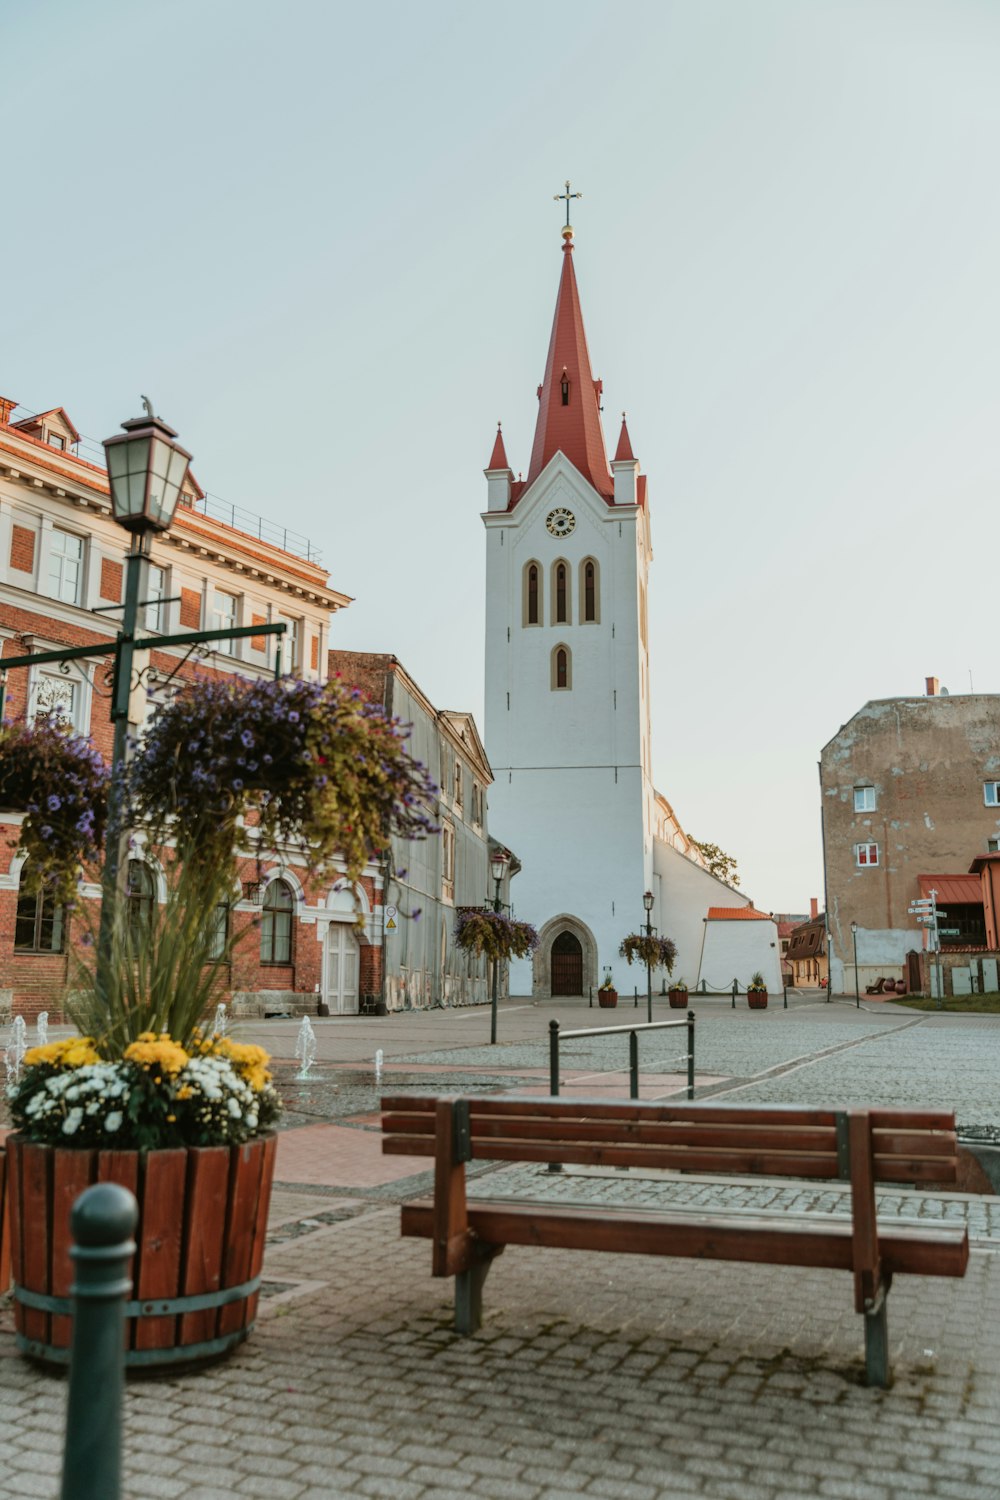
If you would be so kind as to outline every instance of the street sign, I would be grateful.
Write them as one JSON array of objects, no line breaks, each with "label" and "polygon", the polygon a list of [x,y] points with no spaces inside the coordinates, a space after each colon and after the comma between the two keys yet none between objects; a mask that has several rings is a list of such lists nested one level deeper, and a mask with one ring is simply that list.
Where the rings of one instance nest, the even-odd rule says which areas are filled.
[{"label": "street sign", "polygon": [[943,928],[939,928],[939,936],[960,936],[960,929]]},{"label": "street sign", "polygon": [[920,900],[915,899],[911,903],[908,909],[911,912],[920,910],[933,908],[936,903],[932,899]]},{"label": "street sign", "polygon": [[387,919],[392,919],[396,917],[397,913],[397,906],[390,904],[385,907],[385,914]]},{"label": "street sign", "polygon": [[386,929],[389,931],[395,931],[397,926],[396,921],[394,917],[389,917],[386,923]]}]

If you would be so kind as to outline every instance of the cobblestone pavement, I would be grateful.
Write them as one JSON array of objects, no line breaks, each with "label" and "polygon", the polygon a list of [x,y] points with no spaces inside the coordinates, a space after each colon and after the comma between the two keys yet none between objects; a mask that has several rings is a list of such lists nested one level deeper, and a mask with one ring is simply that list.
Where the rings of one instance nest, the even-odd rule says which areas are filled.
[{"label": "cobblestone pavement", "polygon": [[[913,1500],[997,1500],[1000,1495],[1000,1199],[950,1194],[882,1193],[881,1213],[967,1223],[974,1245],[968,1274],[962,1281],[898,1277],[888,1302],[894,1385],[884,1393],[863,1386],[863,1335],[847,1274],[785,1268],[510,1248],[485,1282],[483,1330],[468,1340],[451,1332],[451,1283],[430,1277],[430,1245],[398,1238],[398,1201],[429,1189],[426,1170],[398,1180],[373,1153],[375,1084],[359,1066],[355,1082],[328,1066],[302,1128],[282,1132],[259,1327],[230,1361],[200,1373],[129,1384],[126,1399],[125,1495],[128,1500],[223,1500],[227,1498],[429,1500],[470,1491],[486,1500],[680,1500],[688,1495],[723,1500]],[[720,1074],[726,1098],[952,1103],[979,1121],[1000,1119],[990,1077],[1000,1022],[821,1004],[751,1015],[705,1005],[699,1013],[699,1074]],[[358,1064],[378,1046],[406,1067],[385,1075],[383,1087],[511,1087],[534,1075],[548,1014],[528,1006],[501,1018],[510,1040],[495,1049],[464,1044],[483,1017],[408,1017],[394,1038],[395,1019],[371,1022],[369,1035],[328,1032],[326,1060],[350,1052]],[[573,1169],[556,1175],[528,1165],[476,1169],[470,1192],[690,1209],[724,1206],[809,1214],[836,1212],[844,1201],[841,1187]],[[58,1492],[66,1385],[15,1357],[9,1308],[0,1317],[0,1497],[54,1497]],[[601,1049],[571,1065],[621,1067]],[[563,1024],[583,1026],[596,1018],[577,1010]],[[339,1106],[316,1123],[337,1091]]]}]

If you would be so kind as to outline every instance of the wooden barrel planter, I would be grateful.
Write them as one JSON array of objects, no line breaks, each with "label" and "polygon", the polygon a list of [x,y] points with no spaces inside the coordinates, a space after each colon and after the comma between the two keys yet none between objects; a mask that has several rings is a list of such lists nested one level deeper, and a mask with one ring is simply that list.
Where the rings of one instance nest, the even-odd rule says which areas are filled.
[{"label": "wooden barrel planter", "polygon": [[689,992],[683,989],[671,988],[668,992],[669,1007],[677,1009],[687,1009]]},{"label": "wooden barrel planter", "polygon": [[0,1144],[0,1297],[5,1295],[10,1285],[11,1274],[10,1257],[9,1201],[6,1189],[7,1160],[4,1146]]},{"label": "wooden barrel planter", "polygon": [[616,1008],[618,1000],[618,992],[614,989],[598,989],[599,1008]]},{"label": "wooden barrel planter", "polygon": [[16,1134],[6,1140],[9,1179],[10,1239],[17,1347],[29,1358],[56,1365],[68,1364],[71,1327],[70,1208],[81,1192],[96,1181],[113,1181],[132,1190],[140,1206],[133,1268],[133,1299],[126,1304],[126,1367],[147,1370],[215,1359],[246,1339],[254,1327],[277,1142],[273,1132],[240,1146],[112,1151],[34,1145]]},{"label": "wooden barrel planter", "polygon": [[752,1009],[762,1009],[767,1008],[768,1002],[768,992],[765,990],[761,991],[748,991],[747,997],[748,1001],[748,1007]]}]

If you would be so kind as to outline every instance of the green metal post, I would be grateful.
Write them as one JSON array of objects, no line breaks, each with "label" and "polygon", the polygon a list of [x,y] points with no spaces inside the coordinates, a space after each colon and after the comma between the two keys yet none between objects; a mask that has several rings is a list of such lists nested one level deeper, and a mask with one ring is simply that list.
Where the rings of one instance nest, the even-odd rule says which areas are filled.
[{"label": "green metal post", "polygon": [[128,748],[128,715],[141,584],[150,544],[149,534],[134,533],[126,562],[126,578],[122,625],[117,640],[110,716],[114,727],[112,757],[112,773],[109,785],[107,823],[98,947],[97,982],[102,985],[109,965],[119,890],[120,872],[125,852],[125,830],[123,825],[126,759]]},{"label": "green metal post", "polygon": [[732,989],[732,993],[731,1008],[736,1009],[736,998],[738,991],[738,979],[734,978]]},{"label": "green metal post", "polygon": [[638,1049],[638,1034],[633,1030],[629,1035],[630,1098],[634,1100],[639,1100],[639,1072]]},{"label": "green metal post", "polygon": [[101,1183],[87,1189],[74,1203],[70,1220],[76,1276],[72,1289],[74,1308],[61,1500],[120,1500],[121,1485],[122,1412],[124,1373],[124,1305],[132,1286],[127,1267],[136,1249],[133,1237],[139,1217],[136,1201],[130,1191],[114,1183]]},{"label": "green metal post", "polygon": [[687,1065],[688,1069],[687,1090],[687,1097],[689,1101],[694,1099],[695,1077],[695,1014],[689,1009],[687,1015],[687,1038],[688,1046]]},{"label": "green metal post", "polygon": [[560,1028],[558,1020],[554,1019],[549,1022],[550,1042],[550,1095],[556,1098],[559,1094],[559,1032]]}]

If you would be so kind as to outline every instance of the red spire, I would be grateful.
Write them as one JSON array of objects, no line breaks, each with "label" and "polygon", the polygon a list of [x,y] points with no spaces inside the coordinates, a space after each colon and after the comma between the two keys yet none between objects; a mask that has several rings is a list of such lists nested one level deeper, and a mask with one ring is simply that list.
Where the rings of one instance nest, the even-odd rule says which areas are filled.
[{"label": "red spire", "polygon": [[627,428],[625,413],[622,412],[622,425],[617,448],[613,461],[635,461]]},{"label": "red spire", "polygon": [[572,229],[564,232],[564,259],[543,383],[539,391],[539,410],[527,481],[529,487],[558,450],[562,452],[603,497],[613,502],[613,483],[609,469],[599,411],[600,384],[592,375],[572,255]]},{"label": "red spire", "polygon": [[501,425],[498,421],[497,434],[488,466],[488,470],[508,470],[509,466],[502,437]]}]

